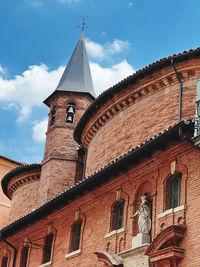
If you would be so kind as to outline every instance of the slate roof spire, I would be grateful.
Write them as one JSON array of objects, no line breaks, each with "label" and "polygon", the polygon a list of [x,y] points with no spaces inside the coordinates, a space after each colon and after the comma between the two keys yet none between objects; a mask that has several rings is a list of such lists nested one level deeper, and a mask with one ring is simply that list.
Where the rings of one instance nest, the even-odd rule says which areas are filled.
[{"label": "slate roof spire", "polygon": [[68,91],[75,92],[88,93],[92,95],[93,97],[97,97],[96,96],[93,86],[90,69],[84,39],[83,32],[82,30],[80,38],[67,65],[62,76],[56,89],[56,91]]}]

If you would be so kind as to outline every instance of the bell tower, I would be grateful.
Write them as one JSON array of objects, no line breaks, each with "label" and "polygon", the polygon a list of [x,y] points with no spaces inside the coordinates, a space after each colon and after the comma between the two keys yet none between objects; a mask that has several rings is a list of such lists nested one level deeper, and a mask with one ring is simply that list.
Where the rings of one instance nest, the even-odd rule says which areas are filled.
[{"label": "bell tower", "polygon": [[85,44],[84,37],[82,32],[79,40],[67,65],[56,89],[44,102],[50,109],[49,116],[44,155],[42,163],[38,201],[38,205],[41,205],[55,196],[72,186],[82,178],[80,167],[83,162],[83,156],[80,151],[79,146],[73,139],[73,132],[77,123],[86,109],[94,101],[95,97],[89,65]]}]

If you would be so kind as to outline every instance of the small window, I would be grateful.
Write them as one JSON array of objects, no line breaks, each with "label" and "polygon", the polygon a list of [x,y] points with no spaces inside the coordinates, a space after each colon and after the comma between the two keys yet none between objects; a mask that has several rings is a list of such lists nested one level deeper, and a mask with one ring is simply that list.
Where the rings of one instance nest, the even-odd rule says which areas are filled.
[{"label": "small window", "polygon": [[51,256],[53,241],[54,235],[55,234],[51,233],[45,237],[43,251],[42,264],[50,261],[51,260]]},{"label": "small window", "polygon": [[124,209],[124,205],[125,201],[124,200],[120,200],[118,201],[117,201],[113,204],[111,212],[111,231],[121,229],[119,228],[123,228],[123,221]]},{"label": "small window", "polygon": [[174,178],[171,183],[171,189],[170,204],[171,208],[174,208],[180,206],[181,194],[181,177],[182,176],[178,175],[175,177]]},{"label": "small window", "polygon": [[51,113],[51,119],[50,126],[53,126],[55,123],[56,110],[56,106],[54,106]]},{"label": "small window", "polygon": [[81,232],[82,220],[78,220],[77,222],[73,223],[72,228],[71,226],[71,230],[70,247],[70,252],[72,252],[79,249],[80,241]]},{"label": "small window", "polygon": [[175,208],[181,205],[181,173],[176,173],[168,178],[165,185],[165,210],[173,208]]},{"label": "small window", "polygon": [[67,123],[71,123],[73,124],[75,116],[75,105],[74,103],[70,103],[67,105],[66,114],[66,121]]},{"label": "small window", "polygon": [[8,265],[8,256],[4,256],[2,259],[1,267],[7,267]]},{"label": "small window", "polygon": [[29,247],[27,246],[23,246],[22,250],[21,251],[20,266],[21,267],[27,267],[28,261],[28,257]]}]

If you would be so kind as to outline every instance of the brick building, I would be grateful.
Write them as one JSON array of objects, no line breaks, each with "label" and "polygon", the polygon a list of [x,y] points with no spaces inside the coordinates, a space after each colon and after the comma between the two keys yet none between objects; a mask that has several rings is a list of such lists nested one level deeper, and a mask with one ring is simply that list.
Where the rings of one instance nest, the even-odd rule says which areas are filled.
[{"label": "brick building", "polygon": [[[7,224],[8,224],[9,220],[10,206],[10,201],[7,196],[3,193],[2,188],[0,188],[0,227],[1,228]],[[22,165],[22,163],[15,161],[4,156],[0,155],[0,181],[1,181],[5,174],[17,167]]]},{"label": "brick building", "polygon": [[200,91],[199,75],[200,69],[200,49],[188,51],[162,59],[140,70],[107,90],[95,98],[83,35],[82,33],[77,45],[56,89],[44,102],[50,109],[44,156],[41,164],[22,165],[7,173],[2,180],[3,193],[12,201],[8,224],[0,230],[0,259],[2,267],[39,267],[52,266],[56,267],[67,266],[95,267],[111,266],[138,267],[142,266],[167,267],[195,267],[200,266],[199,252],[200,248],[199,234],[200,200],[199,196],[200,180],[200,153],[199,149],[200,115],[199,109]]}]

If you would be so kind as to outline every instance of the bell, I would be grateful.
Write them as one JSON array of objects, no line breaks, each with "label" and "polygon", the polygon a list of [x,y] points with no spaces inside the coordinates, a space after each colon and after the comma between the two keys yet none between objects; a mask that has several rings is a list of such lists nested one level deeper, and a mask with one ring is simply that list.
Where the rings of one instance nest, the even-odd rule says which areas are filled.
[{"label": "bell", "polygon": [[67,112],[70,113],[74,114],[74,108],[71,106],[70,106]]},{"label": "bell", "polygon": [[73,123],[73,116],[71,115],[67,115],[66,123],[67,122]]}]

